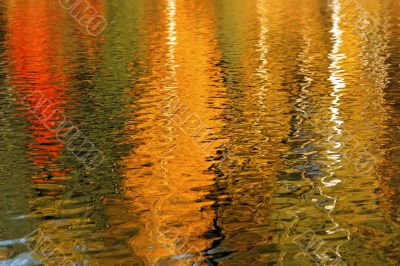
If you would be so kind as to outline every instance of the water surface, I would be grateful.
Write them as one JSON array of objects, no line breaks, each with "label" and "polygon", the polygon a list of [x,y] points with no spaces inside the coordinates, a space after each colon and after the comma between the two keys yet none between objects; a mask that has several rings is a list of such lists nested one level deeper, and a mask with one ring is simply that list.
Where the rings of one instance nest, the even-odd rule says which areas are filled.
[{"label": "water surface", "polygon": [[86,0],[86,4],[107,22],[104,31],[93,34],[56,0],[6,0],[0,2],[0,159],[0,265],[398,265],[400,261],[399,161],[400,97],[399,91],[400,5],[396,0],[280,0],[218,1],[148,0]]}]

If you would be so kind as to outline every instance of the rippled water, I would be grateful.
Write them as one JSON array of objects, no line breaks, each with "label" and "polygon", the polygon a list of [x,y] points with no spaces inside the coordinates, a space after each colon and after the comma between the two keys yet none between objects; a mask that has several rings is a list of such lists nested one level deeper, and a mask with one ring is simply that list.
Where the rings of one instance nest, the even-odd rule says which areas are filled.
[{"label": "rippled water", "polygon": [[[71,1],[29,0],[0,0],[0,159],[0,265],[400,265],[400,177],[399,173],[400,81],[400,2],[396,0],[252,0],[246,1],[216,0],[133,0],[86,0],[72,11],[62,7]],[[75,18],[86,15],[85,6],[107,22],[96,32]]]}]

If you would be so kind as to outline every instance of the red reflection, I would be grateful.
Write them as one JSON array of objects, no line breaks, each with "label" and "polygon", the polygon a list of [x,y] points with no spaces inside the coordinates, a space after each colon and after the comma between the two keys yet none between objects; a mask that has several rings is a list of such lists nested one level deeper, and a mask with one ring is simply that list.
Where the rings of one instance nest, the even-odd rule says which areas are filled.
[{"label": "red reflection", "polygon": [[65,145],[56,137],[57,131],[51,129],[60,128],[65,119],[63,105],[66,92],[65,85],[67,78],[64,74],[65,61],[62,52],[62,32],[60,27],[62,16],[56,12],[64,12],[61,8],[48,1],[22,0],[9,1],[7,47],[8,45],[9,56],[13,68],[10,80],[20,104],[24,104],[25,108],[22,114],[29,123],[33,138],[32,142],[29,146],[29,154],[33,162],[44,170],[40,178],[34,180],[34,182],[56,182],[45,178],[49,176],[65,176],[67,171],[61,169],[57,162]]}]

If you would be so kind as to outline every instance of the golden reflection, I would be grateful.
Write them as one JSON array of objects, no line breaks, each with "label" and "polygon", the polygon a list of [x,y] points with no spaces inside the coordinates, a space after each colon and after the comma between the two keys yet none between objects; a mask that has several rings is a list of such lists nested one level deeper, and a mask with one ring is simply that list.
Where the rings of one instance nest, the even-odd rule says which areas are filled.
[{"label": "golden reflection", "polygon": [[[387,2],[382,17],[387,20],[388,27],[384,30],[388,33],[387,40],[388,46],[386,47],[387,55],[386,62],[391,66],[387,68],[387,76],[385,82],[384,93],[386,102],[391,104],[387,109],[388,116],[387,121],[387,142],[385,146],[385,160],[380,167],[382,180],[383,197],[390,199],[389,203],[382,206],[391,208],[391,217],[396,223],[400,224],[400,187],[398,181],[398,174],[400,171],[399,155],[400,147],[399,141],[400,127],[400,119],[398,109],[399,99],[398,95],[400,67],[400,63],[398,56],[400,29],[400,1],[391,0]],[[394,251],[391,256],[397,256],[398,251]],[[393,244],[399,246],[395,243]]]},{"label": "golden reflection", "polygon": [[[365,58],[378,58],[383,51],[368,49],[365,55],[365,48],[370,45],[370,39],[376,41],[378,46],[382,48],[386,46],[385,39],[378,30],[371,32],[369,37],[365,38],[362,31],[353,23],[349,23],[348,17],[342,5],[344,1],[335,0],[332,7],[333,25],[332,30],[333,44],[331,56],[332,63],[330,67],[331,73],[330,80],[332,84],[332,104],[330,108],[332,112],[331,119],[334,123],[333,130],[327,139],[327,143],[331,143],[328,168],[328,180],[335,183],[323,190],[331,195],[335,195],[335,206],[331,213],[337,222],[338,229],[343,229],[347,231],[348,240],[339,246],[342,256],[352,254],[352,258],[356,261],[368,261],[379,253],[379,249],[371,249],[367,252],[371,255],[361,258],[355,255],[356,246],[367,248],[370,244],[370,238],[360,238],[360,232],[367,231],[381,239],[380,244],[392,236],[384,234],[385,227],[390,227],[378,205],[374,203],[379,201],[379,194],[375,192],[380,186],[380,178],[376,171],[383,158],[382,147],[384,143],[383,133],[385,127],[384,123],[386,112],[383,106],[382,86],[385,84],[377,79],[384,79],[386,67],[382,60],[368,68],[364,66]],[[377,20],[375,9],[379,9],[380,5],[365,5],[361,2],[363,11],[357,10],[351,15],[357,17],[357,21]],[[355,188],[344,194],[343,186]],[[378,77],[371,74],[375,70],[382,74]],[[382,263],[380,259],[374,258],[377,263]],[[348,250],[349,245],[353,246],[353,250]],[[366,9],[370,6],[371,10]],[[368,218],[369,222],[365,222]]]},{"label": "golden reflection", "polygon": [[[298,62],[295,66],[298,75],[293,75],[292,80],[296,80],[299,87],[298,91],[293,92],[292,130],[287,140],[292,149],[285,154],[287,168],[281,178],[286,182],[281,182],[277,197],[282,201],[287,202],[288,206],[284,209],[276,211],[281,212],[282,224],[286,223],[287,228],[281,242],[283,246],[279,259],[283,264],[290,263],[294,259],[300,264],[309,265],[314,260],[327,260],[324,250],[332,249],[335,253],[337,243],[326,242],[320,252],[307,254],[295,240],[303,236],[306,227],[311,234],[318,235],[317,239],[324,239],[324,234],[330,234],[329,238],[334,238],[335,229],[339,226],[331,214],[336,202],[335,196],[323,190],[327,175],[324,173],[326,164],[330,157],[329,148],[325,139],[335,132],[336,123],[335,109],[331,108],[333,104],[338,104],[338,98],[331,99],[332,93],[327,90],[331,74],[329,70],[332,64],[329,60],[331,33],[323,28],[331,19],[320,12],[329,8],[319,1],[301,1],[298,6],[299,19],[297,26],[300,51],[293,55],[292,61]],[[300,194],[300,200],[295,200],[292,196]],[[323,144],[319,148],[320,137],[324,138]],[[319,224],[321,228],[315,228],[312,224]],[[290,213],[291,221],[287,218]]]},{"label": "golden reflection", "polygon": [[[170,0],[161,2],[154,7],[149,4],[149,8],[154,8],[161,19],[157,21],[148,21],[149,29],[149,44],[152,50],[149,56],[150,75],[142,77],[143,83],[138,85],[135,89],[143,89],[147,97],[141,98],[135,103],[144,109],[137,113],[139,118],[134,127],[139,132],[139,136],[131,136],[141,139],[142,144],[123,160],[127,168],[125,186],[127,195],[132,198],[132,209],[144,210],[136,222],[142,226],[139,235],[131,241],[139,256],[150,265],[158,263],[176,263],[179,258],[187,263],[202,260],[202,251],[209,247],[212,240],[204,239],[203,235],[212,229],[213,212],[209,209],[212,202],[204,200],[207,191],[203,191],[203,187],[213,186],[213,175],[204,172],[210,165],[206,158],[218,142],[206,145],[211,134],[217,132],[219,124],[212,120],[219,113],[218,108],[222,103],[216,100],[211,107],[208,101],[213,93],[222,93],[224,88],[220,85],[219,68],[214,65],[218,58],[216,47],[212,5],[208,2],[194,2],[191,6],[182,1]],[[147,102],[150,97],[154,99],[155,103]],[[144,167],[144,171],[137,170]],[[166,40],[165,46],[162,39]]]},{"label": "golden reflection", "polygon": [[[279,214],[270,216],[271,210],[271,197],[274,192],[273,185],[280,170],[284,167],[281,153],[287,151],[287,146],[283,142],[290,130],[290,105],[287,101],[289,94],[285,87],[285,77],[291,74],[281,53],[279,39],[291,36],[291,32],[283,37],[276,34],[279,30],[275,22],[282,18],[281,8],[278,4],[263,0],[252,2],[219,1],[218,12],[221,16],[219,22],[221,45],[220,45],[223,56],[228,101],[224,109],[223,118],[226,122],[222,135],[227,139],[222,150],[223,157],[217,168],[218,177],[217,181],[219,189],[223,188],[224,194],[220,196],[221,191],[216,191],[214,196],[219,196],[217,210],[218,215],[217,224],[225,237],[223,242],[212,252],[232,252],[233,254],[221,261],[222,265],[229,265],[237,263],[253,265],[274,259],[276,252],[262,252],[269,248],[273,249],[273,243],[278,240],[271,231],[275,230],[275,221],[279,219]],[[235,162],[230,168],[225,161]],[[283,28],[287,25],[279,25]],[[287,64],[292,67],[292,63]]]}]

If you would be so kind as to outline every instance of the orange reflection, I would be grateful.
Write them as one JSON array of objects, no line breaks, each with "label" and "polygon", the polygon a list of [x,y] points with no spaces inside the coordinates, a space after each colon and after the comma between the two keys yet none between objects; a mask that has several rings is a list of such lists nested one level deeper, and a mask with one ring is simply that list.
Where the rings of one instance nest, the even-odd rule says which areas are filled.
[{"label": "orange reflection", "polygon": [[139,210],[142,214],[137,221],[142,227],[138,237],[132,240],[132,244],[143,259],[151,266],[160,261],[174,260],[181,256],[189,262],[201,260],[201,251],[209,247],[212,240],[205,239],[203,235],[213,228],[213,213],[210,208],[212,202],[204,200],[207,191],[206,187],[213,185],[213,175],[203,172],[211,165],[206,159],[217,145],[218,141],[207,140],[211,135],[219,130],[220,124],[213,120],[219,113],[222,101],[214,98],[213,103],[209,103],[211,96],[224,91],[221,83],[220,70],[215,63],[219,58],[217,47],[213,17],[213,7],[210,1],[188,3],[184,1],[163,1],[158,5],[149,5],[148,8],[157,13],[157,21],[148,21],[149,63],[149,75],[143,76],[135,91],[140,91],[141,98],[135,103],[139,108],[137,120],[130,123],[139,134],[134,138],[142,143],[125,159],[127,195],[132,198],[132,209]]}]

